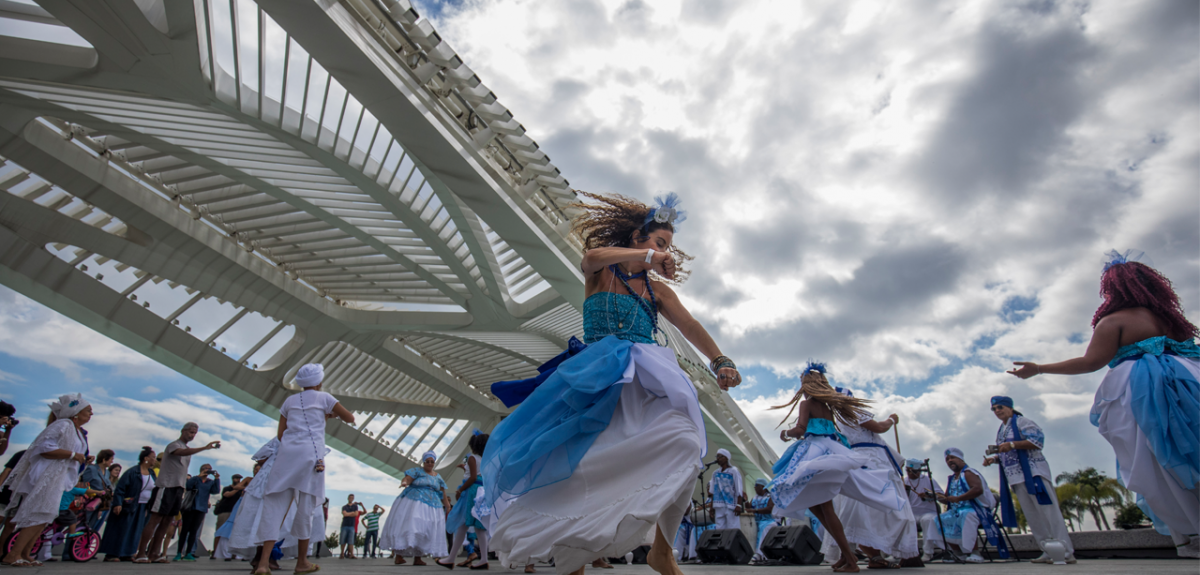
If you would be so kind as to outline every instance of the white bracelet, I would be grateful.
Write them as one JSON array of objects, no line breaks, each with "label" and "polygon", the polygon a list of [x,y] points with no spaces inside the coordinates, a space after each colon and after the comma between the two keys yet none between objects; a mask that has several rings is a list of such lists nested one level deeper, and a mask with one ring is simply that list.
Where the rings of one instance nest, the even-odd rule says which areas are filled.
[{"label": "white bracelet", "polygon": [[73,460],[77,453],[72,451],[70,456],[69,459],[69,460]]},{"label": "white bracelet", "polygon": [[652,263],[652,259],[654,254],[655,254],[655,250],[651,249],[648,249],[645,261],[646,264]]}]

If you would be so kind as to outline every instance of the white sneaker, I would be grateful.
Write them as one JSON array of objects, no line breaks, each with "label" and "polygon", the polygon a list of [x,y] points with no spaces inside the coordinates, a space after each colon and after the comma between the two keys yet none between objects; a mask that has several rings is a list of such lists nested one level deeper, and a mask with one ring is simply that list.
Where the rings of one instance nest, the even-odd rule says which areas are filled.
[{"label": "white sneaker", "polygon": [[1033,563],[1046,564],[1050,564],[1054,562],[1047,554],[1043,553],[1036,558],[1031,560],[1030,562]]},{"label": "white sneaker", "polygon": [[964,558],[964,561],[970,563],[981,563],[986,562],[980,555],[973,553]]},{"label": "white sneaker", "polygon": [[928,563],[932,561],[932,556],[926,553],[921,555],[921,559],[923,563]]},{"label": "white sneaker", "polygon": [[1065,558],[1065,562],[1068,564],[1077,564],[1077,560],[1073,554],[1069,555]]}]

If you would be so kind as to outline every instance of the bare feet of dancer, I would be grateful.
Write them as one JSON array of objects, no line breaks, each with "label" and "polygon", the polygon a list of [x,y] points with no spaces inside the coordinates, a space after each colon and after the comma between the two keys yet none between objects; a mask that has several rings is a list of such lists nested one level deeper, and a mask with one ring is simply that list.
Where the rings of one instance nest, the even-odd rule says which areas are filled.
[{"label": "bare feet of dancer", "polygon": [[651,549],[647,555],[647,564],[657,572],[663,575],[683,575],[675,560],[671,545],[662,534],[661,529],[655,526],[655,539]]},{"label": "bare feet of dancer", "polygon": [[413,566],[423,566],[427,565],[427,563],[423,561],[424,560],[420,557],[414,557],[413,564]]},{"label": "bare feet of dancer", "polygon": [[607,562],[606,558],[600,558],[592,561],[592,567],[594,568],[613,569],[613,566]]},{"label": "bare feet of dancer", "polygon": [[828,501],[810,509],[821,524],[836,541],[841,552],[842,558],[832,566],[834,571],[839,573],[860,572],[854,550],[849,544],[845,536],[843,527],[833,508],[832,502]]},{"label": "bare feet of dancer", "polygon": [[527,564],[524,569],[524,573],[536,573],[536,571],[533,564]]},{"label": "bare feet of dancer", "polygon": [[407,563],[407,562],[402,556],[398,555],[395,556],[394,564],[397,565],[403,565]]}]

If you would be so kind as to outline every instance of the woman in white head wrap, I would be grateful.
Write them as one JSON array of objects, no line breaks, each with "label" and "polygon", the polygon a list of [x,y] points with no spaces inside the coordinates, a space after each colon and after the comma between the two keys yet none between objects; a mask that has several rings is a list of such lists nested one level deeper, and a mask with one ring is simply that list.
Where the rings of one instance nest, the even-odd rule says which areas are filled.
[{"label": "woman in white head wrap", "polygon": [[380,548],[392,550],[396,564],[403,564],[405,555],[414,556],[413,566],[427,565],[420,557],[427,555],[437,558],[449,555],[447,549],[445,519],[451,505],[446,494],[447,485],[444,480],[434,469],[437,456],[432,450],[422,454],[422,467],[409,469],[405,473],[401,485],[404,489],[393,503],[380,536]]},{"label": "woman in white head wrap", "polygon": [[90,419],[93,411],[89,403],[79,394],[63,395],[50,406],[52,412],[47,426],[34,440],[17,466],[3,484],[12,490],[11,503],[6,510],[6,514],[20,532],[15,543],[4,559],[2,563],[17,566],[42,565],[30,557],[31,548],[44,529],[59,513],[59,506],[64,492],[74,488],[83,469],[93,459],[87,455],[88,447],[85,433],[82,428]]},{"label": "woman in white head wrap", "polygon": [[326,418],[337,417],[347,423],[354,423],[354,416],[331,395],[320,390],[324,378],[323,367],[319,364],[306,364],[297,371],[294,382],[304,390],[286,399],[281,407],[277,438],[280,442],[273,467],[265,485],[259,521],[254,539],[262,542],[264,552],[254,572],[258,574],[270,573],[269,563],[270,553],[266,551],[273,547],[289,512],[293,512],[295,517],[288,532],[297,538],[298,558],[295,573],[300,574],[316,571],[320,568],[308,561],[307,554],[313,515],[323,500],[325,491],[324,458],[326,451],[324,440]]}]

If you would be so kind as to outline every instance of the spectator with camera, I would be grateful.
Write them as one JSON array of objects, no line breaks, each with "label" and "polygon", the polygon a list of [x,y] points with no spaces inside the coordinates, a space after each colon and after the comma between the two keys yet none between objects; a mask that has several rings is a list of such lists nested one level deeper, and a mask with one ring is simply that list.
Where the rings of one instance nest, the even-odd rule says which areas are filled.
[{"label": "spectator with camera", "polygon": [[221,447],[219,441],[213,441],[201,447],[190,448],[186,445],[197,436],[199,425],[193,422],[188,422],[182,427],[180,438],[169,444],[164,451],[157,482],[148,504],[150,516],[145,525],[134,563],[169,563],[167,557],[160,552],[164,540],[174,517],[181,513],[191,456],[200,452]]},{"label": "spectator with camera", "polygon": [[96,462],[86,467],[80,479],[90,489],[101,494],[86,503],[86,521],[88,526],[95,531],[99,531],[105,514],[102,512],[110,507],[114,487],[108,471],[115,458],[115,451],[108,449],[98,452]]},{"label": "spectator with camera", "polygon": [[[1073,553],[1073,546],[1060,509],[1049,466],[1042,452],[1045,437],[1041,427],[1014,409],[1012,397],[996,396],[991,399],[991,410],[1002,423],[996,434],[996,445],[988,448],[989,455],[984,462],[984,466],[998,464],[1002,467],[1000,488],[1002,523],[1010,527],[1017,526],[1015,508],[1012,504],[1012,492],[1016,495],[1031,531],[1039,546],[1050,540],[1059,540],[1066,549],[1067,563],[1076,563]],[[1031,561],[1035,563],[1052,563],[1050,556],[1044,553]]]},{"label": "spectator with camera", "polygon": [[196,561],[194,551],[199,533],[209,509],[211,496],[220,492],[220,474],[213,469],[211,465],[206,463],[200,467],[199,474],[187,480],[183,507],[181,532],[175,560],[190,561]]}]

